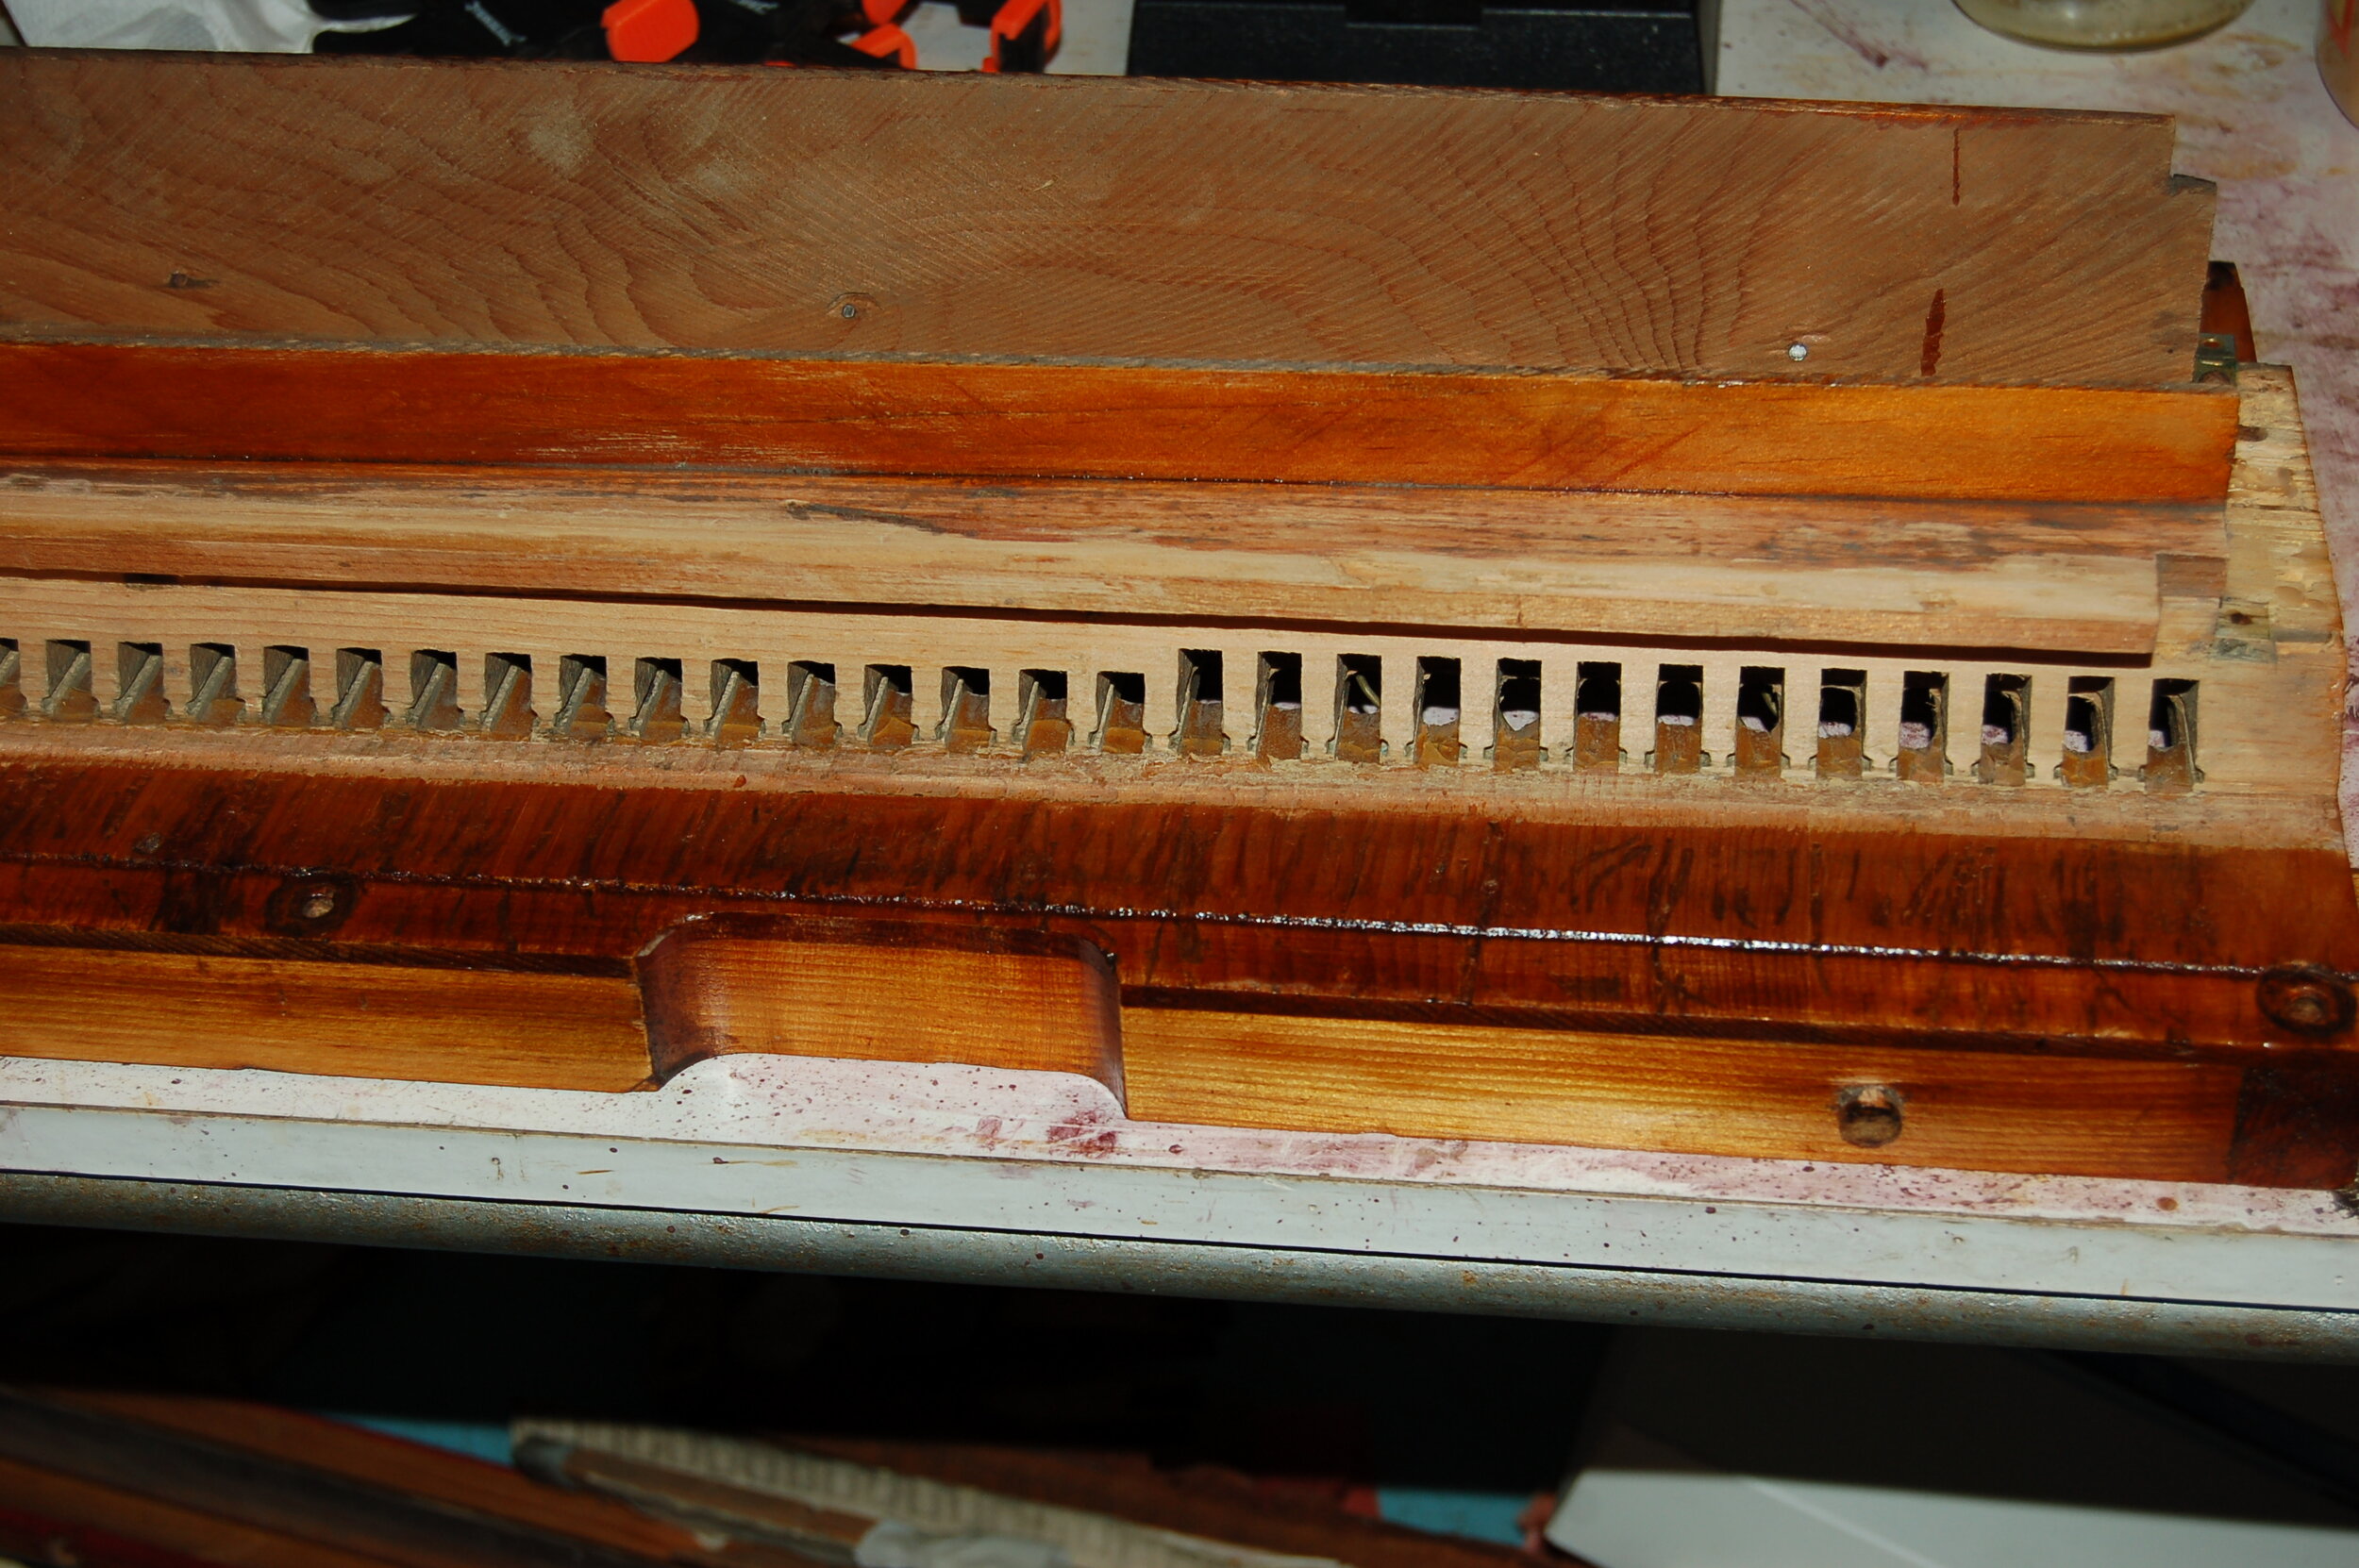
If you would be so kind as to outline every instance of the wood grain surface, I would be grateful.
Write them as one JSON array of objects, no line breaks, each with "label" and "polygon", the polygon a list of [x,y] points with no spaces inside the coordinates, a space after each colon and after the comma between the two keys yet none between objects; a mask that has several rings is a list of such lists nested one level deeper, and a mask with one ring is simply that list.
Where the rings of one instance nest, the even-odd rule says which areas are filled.
[{"label": "wood grain surface", "polygon": [[2211,187],[2173,177],[2170,121],[2126,115],[1404,89],[691,67],[621,72],[594,65],[15,54],[0,58],[0,318],[19,325],[287,339],[1565,368],[1754,376],[1797,370],[1898,380],[2163,384],[2189,379],[2211,232]]},{"label": "wood grain surface", "polygon": [[[510,785],[485,779],[17,764],[0,770],[0,905],[27,925],[0,928],[0,961],[30,1054],[624,1089],[647,1070],[626,982],[605,974],[671,929],[721,912],[762,923],[647,986],[649,1015],[706,1025],[679,1055],[735,1048],[1086,1072],[1123,1086],[1138,1117],[1750,1153],[1936,1164],[2334,1185],[2359,1161],[2359,1079],[2349,993],[2359,933],[2346,866],[2335,852],[1924,829],[1672,808],[1650,828],[1563,803],[1509,813],[1209,802],[1136,805],[951,794],[771,791],[743,774],[700,787]],[[1867,1146],[1841,1140],[1840,1095],[1871,1085],[1916,1107],[1902,1139]],[[1122,1001],[1116,1081],[1110,987],[1074,957],[1015,966],[973,960],[1055,945],[1111,954]],[[968,927],[895,950],[842,942],[846,918]],[[2316,1023],[2286,1024],[2267,999],[2298,982],[2320,1000]],[[355,1053],[362,1023],[380,1030],[376,1059]],[[821,952],[790,953],[795,921]]]},{"label": "wood grain surface", "polygon": [[31,1058],[113,1060],[203,1068],[264,1068],[376,1078],[455,1081],[613,1092],[638,1087],[649,1073],[636,990],[627,978],[356,963],[179,952],[0,943],[0,993],[8,999],[0,1053]]},{"label": "wood grain surface", "polygon": [[1203,620],[1330,621],[1661,637],[1694,634],[1700,616],[1716,638],[2146,654],[2153,649],[2161,575],[2223,574],[2227,542],[2217,508],[1655,496],[1432,488],[945,480],[369,465],[126,463],[0,464],[0,573],[115,578],[127,572],[180,581],[539,592],[553,581],[601,597],[951,607]]},{"label": "wood grain surface", "polygon": [[[1895,1046],[1828,1047],[1791,1041],[1706,1041],[1569,1030],[1524,1030],[1132,1008],[1123,1016],[1129,1113],[1140,1120],[1479,1139],[1842,1161],[1871,1160],[1988,1170],[2204,1181],[2225,1180],[2242,1073],[2232,1068],[2168,1061],[2075,1061]],[[1845,1140],[1839,1109],[1845,1089],[1880,1088],[1902,1102],[1899,1135],[1866,1147]]]},{"label": "wood grain surface", "polygon": [[1342,481],[1955,500],[2217,503],[2226,492],[2237,422],[2233,390],[1686,381],[1563,374],[1263,369],[603,353],[392,351],[0,342],[0,451],[24,456],[729,465],[835,473],[1185,480]]},{"label": "wood grain surface", "polygon": [[951,1061],[1082,1074],[1122,1094],[1118,978],[1104,954],[1078,939],[1017,927],[846,918],[768,920],[742,917],[687,923],[664,933],[637,959],[650,1052],[660,1077],[710,1056],[740,1052],[880,1060]]}]

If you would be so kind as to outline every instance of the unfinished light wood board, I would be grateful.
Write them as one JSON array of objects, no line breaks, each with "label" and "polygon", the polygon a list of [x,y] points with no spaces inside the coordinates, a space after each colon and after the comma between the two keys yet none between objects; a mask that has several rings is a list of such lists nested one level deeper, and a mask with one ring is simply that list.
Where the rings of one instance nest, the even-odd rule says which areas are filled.
[{"label": "unfinished light wood board", "polygon": [[637,991],[627,977],[207,954],[10,944],[0,951],[0,995],[7,996],[9,1053],[31,1058],[114,1059],[201,1068],[259,1068],[376,1078],[481,1082],[612,1093],[636,1088],[649,1074]]},{"label": "unfinished light wood board", "polygon": [[2165,384],[2188,378],[2211,229],[2211,188],[2171,176],[2172,125],[2160,117],[1367,88],[694,67],[627,72],[574,63],[10,56],[0,57],[0,317],[23,326],[338,340],[1612,369],[1721,376],[1789,374],[1799,343],[1814,373],[1912,380]]},{"label": "unfinished light wood board", "polygon": [[[1824,1160],[1889,1160],[1975,1169],[2224,1181],[2243,1075],[2234,1068],[2166,1061],[2061,1061],[1910,1047],[1840,1047],[1771,1040],[1706,1042],[1667,1036],[1490,1028],[1180,1009],[1127,1009],[1123,1020],[1129,1114],[1141,1120],[1460,1137]],[[1887,1091],[1900,1102],[1898,1135],[1886,1143],[1857,1145],[1841,1136],[1843,1092],[1865,1085]]]},{"label": "unfinished light wood board", "polygon": [[2223,493],[2236,431],[2235,398],[2229,388],[1998,387],[1645,378],[1572,372],[1390,370],[675,354],[192,346],[0,341],[0,451],[28,456],[495,463],[693,464],[836,473],[1168,480],[1346,482],[1983,501],[2207,503]]},{"label": "unfinished light wood board", "polygon": [[745,1052],[875,1059],[938,1059],[1082,1074],[1122,1093],[1119,980],[1110,960],[1085,942],[1031,930],[940,924],[759,921],[741,917],[676,926],[636,958],[651,1053],[660,1076],[711,1055]]},{"label": "unfinished light wood board", "polygon": [[2220,578],[2227,547],[2218,507],[1864,502],[1385,487],[1018,482],[359,465],[0,464],[0,573],[113,577],[126,567],[174,579],[535,592],[553,582],[603,597],[992,608],[1225,622],[1364,621],[1537,633],[1684,637],[1703,619],[1725,641],[1875,642],[1941,647],[2150,654],[2160,591]]}]

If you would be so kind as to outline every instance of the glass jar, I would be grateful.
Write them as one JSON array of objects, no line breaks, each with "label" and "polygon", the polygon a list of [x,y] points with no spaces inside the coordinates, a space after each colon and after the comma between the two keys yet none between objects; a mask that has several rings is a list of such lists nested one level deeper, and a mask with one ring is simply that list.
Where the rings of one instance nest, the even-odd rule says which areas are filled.
[{"label": "glass jar", "polygon": [[1955,0],[1960,8],[1978,25],[2002,35],[2050,47],[2090,50],[2130,50],[2160,47],[2192,39],[2232,21],[2248,8],[2251,0]]}]

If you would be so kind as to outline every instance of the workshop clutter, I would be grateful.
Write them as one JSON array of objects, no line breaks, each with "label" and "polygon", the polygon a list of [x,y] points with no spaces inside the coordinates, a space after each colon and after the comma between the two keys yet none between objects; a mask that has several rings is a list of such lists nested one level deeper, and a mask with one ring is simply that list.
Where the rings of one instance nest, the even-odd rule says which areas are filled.
[{"label": "workshop clutter", "polygon": [[[607,59],[638,63],[682,61],[915,69],[920,63],[916,42],[900,25],[922,0],[310,0],[321,18],[361,30],[322,33],[314,45],[320,52],[527,58]],[[956,0],[959,20],[989,33],[983,71],[1020,73],[1044,71],[1062,40],[1062,0]]]}]

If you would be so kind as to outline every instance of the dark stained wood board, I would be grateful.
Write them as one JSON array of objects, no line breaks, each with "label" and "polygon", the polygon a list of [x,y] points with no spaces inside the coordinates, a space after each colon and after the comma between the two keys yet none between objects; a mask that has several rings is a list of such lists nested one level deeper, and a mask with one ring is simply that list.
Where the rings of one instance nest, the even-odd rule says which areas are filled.
[{"label": "dark stained wood board", "polygon": [[539,592],[553,581],[596,596],[982,608],[1229,620],[1365,622],[1371,609],[1399,624],[1647,636],[1690,635],[1704,609],[1719,638],[2144,654],[2152,648],[2158,592],[2218,594],[2228,548],[2218,507],[1858,501],[1390,487],[843,477],[577,469],[135,462],[0,464],[0,573],[113,577],[128,571],[188,581]]},{"label": "dark stained wood board", "polygon": [[2130,389],[1669,380],[1592,375],[972,362],[616,353],[203,347],[23,341],[0,343],[0,453],[32,457],[493,463],[712,464],[833,473],[1120,479],[1393,483],[1963,501],[2215,503],[2226,496],[2239,417],[2233,388]]},{"label": "dark stained wood board", "polygon": [[[866,1056],[1090,1073],[1148,1119],[2185,1179],[2335,1185],[2359,1159],[2359,1069],[2349,1021],[2294,1030],[2267,1012],[2268,967],[2318,962],[2348,972],[2359,942],[2345,869],[2331,851],[1726,826],[1648,832],[1612,822],[1133,805],[647,787],[627,789],[15,764],[0,771],[1,976],[30,1054],[623,1090],[638,1082],[650,1039],[658,1076],[711,1051]],[[1899,1094],[1907,1125],[1897,1142],[1846,1138],[1847,1093]],[[545,1042],[575,1031],[597,1048],[536,1063],[514,1042]],[[965,1027],[1032,1009],[1075,1027]],[[1017,966],[934,961],[961,953],[1025,957]],[[667,974],[667,946],[709,956]],[[1092,993],[1105,952],[1122,985]],[[2310,981],[2349,1002],[2346,979]]]},{"label": "dark stained wood board", "polygon": [[0,322],[203,336],[835,352],[1600,369],[1720,377],[1808,373],[1906,380],[2159,385],[2189,379],[2212,230],[2212,188],[2174,176],[2168,119],[2101,113],[1407,89],[734,68],[9,53],[0,60]]},{"label": "dark stained wood board", "polygon": [[[2334,848],[2146,842],[1806,819],[1732,821],[1710,799],[1641,824],[1598,809],[1365,810],[1213,797],[1195,802],[912,791],[604,786],[17,761],[0,769],[0,900],[12,923],[105,931],[314,940],[460,953],[630,959],[678,921],[713,910],[969,921],[1083,934],[1115,956],[1125,989],[1158,1006],[1217,991],[1230,1007],[1286,1009],[1289,999],[1402,1018],[1497,1009],[1549,1025],[1587,1017],[1597,1027],[1842,1032],[1862,1027],[1958,1032],[2024,1048],[2061,1039],[2091,1050],[2308,1048],[2258,1012],[2261,972],[2301,963],[2359,970],[2359,912]],[[315,885],[331,892],[326,915],[303,912]]]}]

